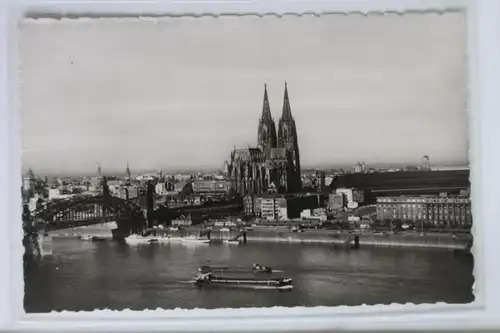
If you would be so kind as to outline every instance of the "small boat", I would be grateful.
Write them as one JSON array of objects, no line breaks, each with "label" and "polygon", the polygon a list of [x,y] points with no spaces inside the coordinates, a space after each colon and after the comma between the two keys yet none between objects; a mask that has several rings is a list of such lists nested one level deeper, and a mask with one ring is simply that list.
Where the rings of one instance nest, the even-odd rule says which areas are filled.
[{"label": "small boat", "polygon": [[79,238],[80,239],[84,241],[95,241],[93,242],[100,241],[104,241],[107,239],[104,237],[88,235],[80,235]]},{"label": "small boat", "polygon": [[247,278],[225,277],[221,277],[213,275],[210,273],[202,273],[194,278],[194,283],[198,286],[203,287],[207,287],[211,286],[216,287],[233,287],[257,289],[267,289],[286,290],[290,290],[293,288],[292,279],[283,277],[274,279],[257,279]]},{"label": "small boat", "polygon": [[183,241],[183,237],[177,236],[167,236],[166,239],[167,237],[169,241],[172,242],[181,242]]},{"label": "small boat", "polygon": [[272,268],[268,266],[264,266],[259,264],[254,264],[253,267],[253,271],[258,272],[272,273]]},{"label": "small boat", "polygon": [[238,239],[236,240],[225,240],[223,241],[224,243],[237,245],[242,244],[242,241]]},{"label": "small boat", "polygon": [[125,238],[125,242],[131,245],[144,244],[163,243],[167,243],[171,240],[167,237],[159,236],[145,236],[134,234],[131,235]]},{"label": "small boat", "polygon": [[195,237],[197,236],[187,236],[183,238],[182,237],[182,242],[189,243],[194,243],[205,244],[210,243],[210,239]]}]

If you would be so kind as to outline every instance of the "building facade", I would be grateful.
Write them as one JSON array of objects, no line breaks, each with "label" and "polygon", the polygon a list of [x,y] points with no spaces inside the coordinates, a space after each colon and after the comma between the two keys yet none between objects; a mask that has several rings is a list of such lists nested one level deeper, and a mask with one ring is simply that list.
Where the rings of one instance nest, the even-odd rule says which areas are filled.
[{"label": "building facade", "polygon": [[232,189],[241,196],[266,193],[284,193],[297,192],[301,191],[300,161],[298,143],[298,137],[294,118],[292,116],[286,83],[282,115],[279,121],[278,132],[271,114],[270,106],[266,87],[265,86],[262,114],[259,123],[257,134],[257,147],[242,149],[234,149],[231,154],[231,158],[227,167]]},{"label": "building facade", "polygon": [[355,209],[359,207],[360,203],[364,203],[364,191],[358,189],[352,188],[340,188],[336,189],[336,194],[342,194],[344,197],[345,206],[349,209]]},{"label": "building facade", "polygon": [[344,196],[342,193],[330,193],[328,199],[328,204],[327,206],[329,211],[332,212],[338,211],[344,208],[345,207]]},{"label": "building facade", "polygon": [[221,180],[213,179],[207,180],[195,179],[192,184],[194,193],[198,195],[218,197],[222,197],[226,195],[229,189],[229,183],[225,180]]},{"label": "building facade", "polygon": [[286,198],[279,196],[271,196],[269,197],[264,197],[260,198],[260,215],[263,219],[273,221],[280,220],[284,220],[288,218],[287,209],[287,202]]},{"label": "building facade", "polygon": [[252,216],[256,215],[255,212],[254,198],[252,196],[248,195],[243,198],[243,205],[244,215],[248,216]]},{"label": "building facade", "polygon": [[464,197],[416,197],[402,196],[400,197],[381,197],[377,198],[377,218],[380,220],[393,220],[397,219],[415,221],[422,221],[426,223],[438,224],[443,223],[449,226],[470,226],[472,222],[471,203],[470,198]]}]

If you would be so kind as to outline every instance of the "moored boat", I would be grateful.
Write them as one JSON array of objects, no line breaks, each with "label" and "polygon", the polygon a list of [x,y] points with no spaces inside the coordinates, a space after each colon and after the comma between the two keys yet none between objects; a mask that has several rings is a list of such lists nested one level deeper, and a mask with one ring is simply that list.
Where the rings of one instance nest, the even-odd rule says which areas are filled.
[{"label": "moored boat", "polygon": [[254,264],[253,267],[253,271],[257,272],[272,273],[272,268],[268,266],[264,266],[259,264]]},{"label": "moored boat", "polygon": [[170,241],[168,237],[159,236],[143,236],[141,235],[133,234],[125,238],[125,242],[130,245],[145,244],[162,243],[166,243]]},{"label": "moored boat", "polygon": [[106,238],[98,236],[86,235],[81,235],[79,238],[84,241],[92,241],[96,242],[97,241],[105,241],[106,239]]},{"label": "moored boat", "polygon": [[222,242],[229,244],[237,245],[242,244],[242,241],[240,240],[225,240]]},{"label": "moored boat", "polygon": [[198,286],[203,287],[203,286],[207,287],[211,286],[216,287],[236,287],[243,288],[262,289],[266,289],[289,290],[293,288],[292,279],[287,277],[287,278],[282,277],[273,279],[258,279],[246,278],[228,277],[224,277],[216,276],[211,273],[206,273],[204,274],[200,274],[194,278],[194,283]]},{"label": "moored boat", "polygon": [[202,238],[194,236],[187,236],[182,238],[182,242],[189,243],[193,243],[206,244],[210,243],[210,239]]}]

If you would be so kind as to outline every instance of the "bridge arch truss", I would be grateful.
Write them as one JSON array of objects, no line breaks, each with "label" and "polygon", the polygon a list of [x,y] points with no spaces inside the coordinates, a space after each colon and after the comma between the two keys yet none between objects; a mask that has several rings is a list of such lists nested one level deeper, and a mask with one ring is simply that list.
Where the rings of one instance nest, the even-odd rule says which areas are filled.
[{"label": "bridge arch truss", "polygon": [[64,229],[108,222],[116,221],[119,228],[134,229],[144,228],[145,220],[144,214],[141,207],[132,202],[116,197],[109,195],[99,195],[97,196],[84,196],[67,199],[50,201],[44,208],[36,210],[32,213],[33,221],[33,226],[38,229],[44,229],[48,231]]}]

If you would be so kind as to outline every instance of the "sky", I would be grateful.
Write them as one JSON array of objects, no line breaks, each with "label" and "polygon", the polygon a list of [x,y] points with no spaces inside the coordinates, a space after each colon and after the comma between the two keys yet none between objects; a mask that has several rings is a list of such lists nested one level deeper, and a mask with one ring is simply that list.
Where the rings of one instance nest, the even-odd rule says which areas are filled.
[{"label": "sky", "polygon": [[22,157],[23,170],[90,172],[100,163],[103,170],[124,170],[128,160],[132,170],[157,170],[221,168],[234,147],[256,146],[258,122],[262,111],[264,86],[267,82],[272,115],[277,123],[282,111],[284,86],[287,80],[292,112],[297,125],[301,163],[305,167],[318,167],[348,165],[361,161],[367,164],[419,164],[423,155],[429,155],[432,164],[468,165],[466,36],[465,19],[462,13],[382,15],[338,15],[295,17],[245,17],[201,18],[24,20],[20,26],[21,89],[20,98]]}]

